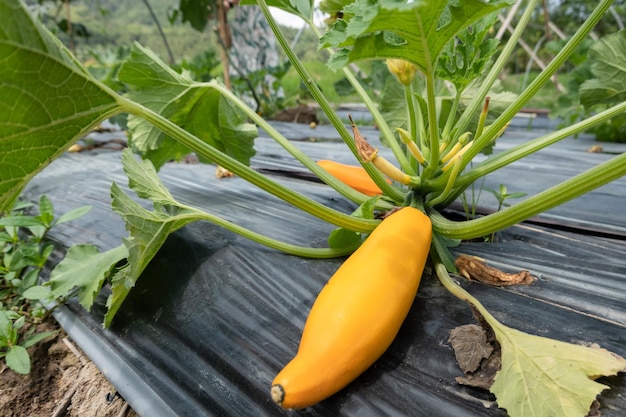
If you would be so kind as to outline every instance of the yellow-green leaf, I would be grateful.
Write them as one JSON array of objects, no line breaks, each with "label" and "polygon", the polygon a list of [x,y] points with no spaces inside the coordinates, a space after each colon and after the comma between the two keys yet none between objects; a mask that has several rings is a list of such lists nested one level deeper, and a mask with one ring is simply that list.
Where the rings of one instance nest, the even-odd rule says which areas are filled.
[{"label": "yellow-green leaf", "polygon": [[502,349],[502,368],[497,374],[490,391],[496,395],[499,407],[506,409],[510,417],[577,416],[586,417],[592,403],[601,392],[609,387],[592,380],[601,376],[613,375],[626,369],[626,359],[599,347],[578,345],[524,333],[499,324],[493,327]]},{"label": "yellow-green leaf", "polygon": [[568,343],[525,333],[508,327],[499,322],[477,299],[462,288],[451,278],[436,252],[431,251],[437,276],[446,289],[460,299],[469,302],[475,311],[492,329],[501,347],[501,368],[496,375],[490,391],[495,394],[499,407],[506,409],[510,417],[585,417],[597,395],[609,387],[594,381],[598,377],[613,375],[626,370],[626,359],[597,346],[586,346]]}]

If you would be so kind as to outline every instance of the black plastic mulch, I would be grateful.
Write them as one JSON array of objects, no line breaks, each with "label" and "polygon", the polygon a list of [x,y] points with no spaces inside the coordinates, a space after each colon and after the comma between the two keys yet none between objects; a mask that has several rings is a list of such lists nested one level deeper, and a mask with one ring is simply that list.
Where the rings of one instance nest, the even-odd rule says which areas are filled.
[{"label": "black plastic mulch", "polygon": [[[172,235],[141,278],[108,330],[101,329],[107,294],[104,290],[91,314],[72,302],[55,315],[67,332],[105,374],[138,414],[145,417],[192,416],[504,416],[488,392],[456,384],[455,377],[461,375],[448,339],[451,328],[473,322],[470,309],[443,289],[429,269],[425,272],[416,301],[394,344],[375,365],[340,393],[315,406],[296,412],[282,411],[271,402],[268,392],[272,378],[296,352],[302,326],[315,296],[343,260],[310,260],[287,255],[263,247],[209,223],[197,222]],[[537,222],[518,225],[498,234],[499,243],[464,243],[454,252],[478,255],[496,267],[513,272],[526,268],[540,279],[530,287],[498,288],[461,281],[501,322],[523,331],[575,343],[593,342],[626,357],[626,247],[625,180],[621,180],[536,218]],[[58,227],[51,236],[62,248],[77,243],[92,243],[104,250],[117,246],[126,234],[122,220],[110,208],[109,188],[113,180],[126,189],[118,151],[95,151],[63,155],[29,184],[25,195],[34,202],[42,193],[49,196],[59,214],[87,203],[95,208],[84,218]],[[176,199],[218,214],[242,225],[292,243],[322,246],[333,227],[297,210],[237,178],[216,180],[212,165],[167,164],[159,174]],[[585,152],[594,142],[587,138],[571,139],[504,170],[502,177],[486,180],[485,185],[496,189],[501,181],[511,190],[533,193],[612,156]],[[327,186],[310,180],[301,166],[268,138],[258,138],[253,166],[320,202],[348,213],[356,208]],[[330,158],[350,163],[353,159],[329,129],[277,123],[276,127],[314,158]],[[620,416],[626,413],[626,374],[600,380],[612,388],[601,396],[602,416]],[[498,141],[498,150],[542,133],[514,129]],[[485,192],[479,202],[485,211],[494,210],[496,202]],[[368,139],[375,141],[376,131],[361,128]],[[621,151],[617,145],[607,143],[606,148]],[[544,226],[552,223],[567,231]]]}]

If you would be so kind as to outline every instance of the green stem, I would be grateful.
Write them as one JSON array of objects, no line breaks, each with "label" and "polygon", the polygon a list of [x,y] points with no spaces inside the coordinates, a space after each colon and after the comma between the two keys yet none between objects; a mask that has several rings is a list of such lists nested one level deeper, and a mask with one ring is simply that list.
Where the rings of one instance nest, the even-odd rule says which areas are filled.
[{"label": "green stem", "polygon": [[441,284],[452,294],[459,299],[472,305],[485,319],[494,330],[500,334],[504,332],[502,325],[489,312],[478,300],[457,284],[451,278],[445,266],[441,261],[438,254],[433,248],[431,251],[431,258],[435,266],[435,272]]},{"label": "green stem", "polygon": [[477,128],[475,133],[475,137],[480,137],[483,133],[484,128],[488,113],[488,111],[489,97],[486,97],[485,100],[483,108],[479,116],[479,118]]},{"label": "green stem", "polygon": [[[251,120],[267,133],[288,152],[323,181],[332,187],[347,198],[356,203],[361,204],[370,199],[370,197],[353,189],[331,175],[286,138],[231,91],[222,84],[215,81],[202,84],[217,90],[246,114]],[[375,205],[379,209],[389,209],[393,206],[386,202],[382,201]]]},{"label": "green stem", "polygon": [[499,153],[476,165],[459,178],[456,185],[462,187],[471,183],[479,178],[497,170],[564,139],[580,133],[621,114],[626,111],[626,101],[603,111],[575,124],[550,133],[525,143],[519,145]]},{"label": "green stem", "polygon": [[273,181],[242,163],[218,150],[167,119],[147,108],[132,101],[122,98],[118,100],[124,111],[145,119],[189,149],[225,168],[247,181],[316,217],[335,225],[359,232],[371,232],[380,221],[361,219],[332,209]]},{"label": "green stem", "polygon": [[[398,162],[405,173],[413,176],[417,174],[409,160],[405,155],[400,145],[388,124],[380,112],[377,105],[370,97],[351,71],[346,66],[341,70],[343,70],[345,76],[357,93],[361,98],[371,114],[373,119],[381,134],[388,144]],[[333,50],[328,50],[331,55],[335,53]]]},{"label": "green stem", "polygon": [[[417,127],[417,116],[415,106],[415,100],[413,94],[413,82],[408,85],[404,85],[405,97],[405,101],[407,106],[407,110],[408,130],[411,137],[414,141],[418,134]],[[420,165],[419,161],[415,160],[412,165],[414,174],[409,175],[417,175]]]},{"label": "green stem", "polygon": [[525,200],[498,212],[473,220],[462,222],[450,221],[434,210],[429,211],[433,225],[433,229],[441,234],[450,238],[469,239],[484,236],[511,226],[582,195],[619,178],[626,175],[626,153],[624,153],[543,191]]},{"label": "green stem", "polygon": [[461,90],[457,88],[456,93],[453,100],[450,112],[442,133],[442,138],[447,141],[447,145],[446,150],[455,142],[449,137],[456,118],[456,115],[462,94]]},{"label": "green stem", "polygon": [[[360,161],[353,137],[343,122],[336,113],[311,76],[304,67],[291,47],[270,12],[265,0],[256,0],[262,11],[279,44],[310,93],[351,151],[356,159]],[[397,202],[402,202],[404,198],[404,193],[396,187],[388,184],[382,174],[369,164],[363,164],[365,169],[386,196]],[[311,27],[315,27],[312,22],[307,21]]]},{"label": "green stem", "polygon": [[435,206],[445,200],[453,189],[455,181],[460,171],[462,164],[462,157],[448,162],[454,165],[451,167],[450,172],[446,186],[442,192],[437,196],[431,200],[426,202],[426,207],[431,207]]},{"label": "green stem", "polygon": [[200,218],[211,222],[246,238],[266,246],[288,254],[298,256],[310,258],[332,258],[349,255],[358,248],[359,244],[343,248],[315,248],[302,246],[288,243],[277,240],[238,225],[214,215],[185,205],[181,205],[182,208],[192,211],[193,213],[188,215],[194,218]]},{"label": "green stem", "polygon": [[483,103],[485,98],[504,67],[508,62],[511,55],[516,48],[520,39],[535,11],[539,0],[530,0],[515,29],[489,72],[486,76],[480,87],[473,98],[464,111],[456,125],[457,129],[455,135],[458,138],[467,128],[472,119]]},{"label": "green stem", "polygon": [[439,164],[439,134],[437,114],[435,92],[435,87],[434,70],[431,66],[425,74],[426,82],[427,104],[427,108],[429,124],[429,152],[430,152],[428,165],[424,170],[422,176],[422,180],[427,180],[431,178]]},{"label": "green stem", "polygon": [[[452,193],[450,198],[446,199],[442,204],[442,206],[449,204],[461,194],[465,188],[481,177],[487,176],[486,175],[566,138],[575,135],[621,114],[626,111],[626,102],[613,106],[597,114],[577,123],[519,145],[499,153],[474,166],[464,174],[457,179],[455,186],[456,191]],[[422,186],[427,191],[434,191],[442,188],[446,183],[445,178],[438,178]]]},{"label": "green stem", "polygon": [[[469,185],[474,183],[478,178],[483,177],[483,182],[485,176],[501,168],[564,139],[618,116],[626,111],[626,103],[620,103],[597,114],[570,126],[532,140],[499,153],[480,163],[474,166],[464,174],[457,179],[454,190],[446,200],[440,203],[440,207],[445,207],[452,203]],[[438,178],[423,187],[428,191],[434,191],[440,189],[445,185],[444,178]]]},{"label": "green stem", "polygon": [[427,136],[424,118],[424,112],[428,111],[423,104],[423,100],[417,100],[417,110],[418,132],[419,130],[418,139],[419,140],[418,144],[423,155],[428,162],[430,159],[430,153],[427,141]]},{"label": "green stem", "polygon": [[478,154],[481,150],[491,142],[497,135],[510,121],[542,87],[562,66],[603,16],[612,4],[614,0],[603,0],[594,10],[572,37],[554,58],[538,76],[503,113],[499,116],[485,133],[475,139],[474,144],[467,153],[468,161]]}]

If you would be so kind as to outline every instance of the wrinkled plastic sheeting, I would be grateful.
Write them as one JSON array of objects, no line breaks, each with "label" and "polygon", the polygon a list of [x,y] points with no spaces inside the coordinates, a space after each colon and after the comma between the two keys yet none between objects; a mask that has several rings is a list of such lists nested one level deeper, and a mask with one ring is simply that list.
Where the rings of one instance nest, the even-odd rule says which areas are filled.
[{"label": "wrinkled plastic sheeting", "polygon": [[[471,310],[441,287],[430,269],[426,269],[417,298],[394,343],[378,362],[340,393],[317,405],[297,412],[283,411],[272,403],[268,392],[273,377],[296,352],[305,317],[319,291],[343,259],[313,260],[286,255],[259,245],[206,222],[196,222],[173,234],[147,269],[119,311],[110,330],[101,329],[107,293],[105,288],[90,314],[72,302],[55,317],[141,416],[420,416],[505,416],[488,392],[459,385],[453,379],[461,375],[448,339],[451,328],[473,322]],[[503,289],[461,281],[501,322],[527,332],[571,342],[593,342],[626,357],[626,266],[624,241],[558,232],[522,225],[499,234],[500,244],[464,243],[455,251],[482,256],[492,265],[507,270],[529,269],[539,280],[533,286]],[[167,164],[159,174],[175,197],[270,236],[293,243],[322,247],[332,227],[276,199],[237,178],[215,180],[212,166]],[[86,217],[57,227],[50,236],[64,247],[76,243],[94,243],[104,250],[119,245],[126,234],[122,221],[110,208],[109,188],[112,180],[123,186],[127,183],[119,162],[119,153],[64,155],[31,182],[26,193],[34,201],[43,193],[49,196],[59,214],[87,203],[95,207]],[[349,214],[355,207],[325,185],[281,176],[276,179],[320,202]],[[602,416],[620,416],[625,414],[626,377],[622,374],[601,380],[612,388],[601,397]]]}]

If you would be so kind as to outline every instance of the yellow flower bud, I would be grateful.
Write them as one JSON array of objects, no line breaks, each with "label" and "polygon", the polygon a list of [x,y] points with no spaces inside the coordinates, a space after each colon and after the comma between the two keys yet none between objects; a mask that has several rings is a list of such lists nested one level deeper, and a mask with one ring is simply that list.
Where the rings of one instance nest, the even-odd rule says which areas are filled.
[{"label": "yellow flower bud", "polygon": [[420,164],[425,164],[425,159],[416,144],[411,137],[408,131],[404,129],[398,127],[396,129],[403,143],[406,144],[411,154],[417,159]]},{"label": "yellow flower bud", "polygon": [[386,60],[387,66],[390,72],[396,76],[401,83],[405,85],[409,85],[414,78],[417,68],[414,64],[404,60],[400,59],[390,59],[392,58]]}]

